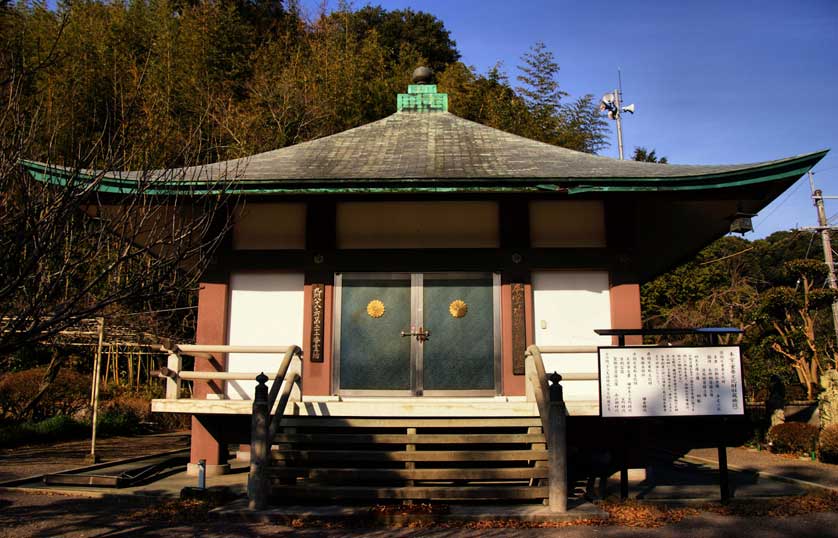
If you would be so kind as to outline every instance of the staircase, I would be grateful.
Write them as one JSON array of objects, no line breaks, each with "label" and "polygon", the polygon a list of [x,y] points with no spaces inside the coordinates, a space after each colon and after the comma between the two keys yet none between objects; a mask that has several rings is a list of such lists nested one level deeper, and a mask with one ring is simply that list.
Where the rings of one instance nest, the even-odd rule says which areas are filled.
[{"label": "staircase", "polygon": [[464,417],[342,417],[295,416],[284,417],[274,439],[269,471],[272,503],[277,504],[324,501],[360,502],[413,501],[484,501],[541,503],[547,496],[547,453],[541,421],[538,416]]}]

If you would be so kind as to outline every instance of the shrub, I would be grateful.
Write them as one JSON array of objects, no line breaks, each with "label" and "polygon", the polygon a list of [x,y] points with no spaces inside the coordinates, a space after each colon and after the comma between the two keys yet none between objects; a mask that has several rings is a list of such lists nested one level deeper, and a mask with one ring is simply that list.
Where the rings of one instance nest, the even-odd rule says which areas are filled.
[{"label": "shrub", "polygon": [[818,435],[818,429],[816,426],[804,423],[790,422],[773,426],[768,433],[768,439],[772,452],[779,453],[789,453],[793,454],[802,453],[807,453],[815,449],[817,445]]},{"label": "shrub", "polygon": [[820,433],[818,444],[818,455],[820,460],[827,463],[838,463],[838,424],[830,424],[823,428]]},{"label": "shrub", "polygon": [[[37,421],[57,415],[73,415],[87,406],[90,390],[90,378],[70,369],[66,368],[60,370],[55,380],[41,399],[32,409],[30,416],[32,420]],[[46,370],[45,368],[34,368],[28,370],[3,374],[0,378],[0,417],[16,419],[22,419],[21,413],[28,402],[36,395]]]},{"label": "shrub", "polygon": [[191,428],[192,415],[181,413],[155,413],[155,423],[159,431],[172,431],[185,430]]},{"label": "shrub", "polygon": [[143,398],[127,396],[123,396],[117,400],[103,402],[100,410],[99,425],[98,430],[104,435],[120,435],[140,433],[149,430],[149,424],[152,418],[149,401]]},{"label": "shrub", "polygon": [[35,444],[68,439],[81,438],[90,434],[90,426],[65,415],[61,415],[37,422],[28,422],[0,427],[0,447],[10,447],[28,444]]}]

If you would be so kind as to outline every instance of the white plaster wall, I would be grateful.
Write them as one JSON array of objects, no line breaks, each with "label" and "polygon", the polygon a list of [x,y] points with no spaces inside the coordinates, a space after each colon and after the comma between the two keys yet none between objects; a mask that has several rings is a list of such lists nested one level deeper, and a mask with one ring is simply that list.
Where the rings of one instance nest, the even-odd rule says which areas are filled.
[{"label": "white plaster wall", "polygon": [[[228,341],[229,345],[269,345],[274,346],[303,345],[304,297],[304,275],[300,273],[235,273],[231,276],[230,289],[230,312]],[[269,375],[275,374],[283,355],[247,354],[236,353],[228,356],[228,372],[264,372]],[[226,395],[231,399],[252,399],[256,381],[227,381]]]},{"label": "white plaster wall", "polygon": [[[533,273],[532,280],[534,307],[535,345],[597,346],[610,344],[612,339],[594,334],[594,329],[611,328],[609,281],[608,273],[604,271],[546,271]],[[579,354],[545,354],[543,357],[547,374],[557,370],[560,374],[597,372],[597,357],[596,353]],[[565,400],[598,400],[598,383],[594,381],[563,381]]]}]

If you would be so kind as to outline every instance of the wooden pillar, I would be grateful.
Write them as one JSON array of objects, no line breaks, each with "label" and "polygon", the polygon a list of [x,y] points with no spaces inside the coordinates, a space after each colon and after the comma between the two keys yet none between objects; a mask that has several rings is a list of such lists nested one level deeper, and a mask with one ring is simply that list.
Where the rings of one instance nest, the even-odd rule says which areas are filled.
[{"label": "wooden pillar", "polygon": [[729,502],[730,496],[729,479],[726,448],[725,446],[720,446],[717,448],[718,454],[720,481],[720,496],[722,504]]},{"label": "wooden pillar", "polygon": [[314,273],[307,273],[306,277],[304,307],[304,333],[302,346],[304,350],[303,365],[303,387],[305,395],[327,396],[331,394],[332,345],[333,295],[332,274]]},{"label": "wooden pillar", "polygon": [[504,269],[501,276],[502,386],[504,395],[511,396],[525,395],[524,363],[524,355],[528,345],[532,343],[532,309],[530,275],[530,263],[528,259],[530,243],[529,200],[525,198],[513,198],[499,201],[499,235],[502,258],[501,263]]},{"label": "wooden pillar", "polygon": [[332,356],[333,285],[335,266],[336,230],[336,204],[330,200],[311,201],[307,206],[305,239],[306,253],[304,304],[304,336],[301,345],[304,350],[302,383],[305,395],[325,396],[332,394],[331,379],[333,365]]},{"label": "wooden pillar", "polygon": [[251,422],[251,443],[250,466],[248,481],[249,508],[259,510],[266,508],[270,491],[269,472],[268,466],[270,455],[269,425],[270,413],[268,398],[267,377],[263,372],[257,378],[257,385],[253,402]]},{"label": "wooden pillar", "polygon": [[[611,320],[612,328],[619,329],[638,329],[642,327],[641,307],[640,298],[640,286],[636,283],[624,283],[610,286]],[[625,338],[625,345],[637,345],[642,344],[642,336],[629,336]],[[617,341],[618,337],[614,337],[614,345],[622,345]]]},{"label": "wooden pillar", "polygon": [[[638,329],[642,327],[639,279],[634,270],[633,261],[635,257],[638,238],[637,216],[636,207],[632,200],[621,197],[617,199],[608,199],[604,201],[606,234],[606,243],[612,257],[609,269],[610,279],[610,296],[612,329]],[[642,343],[642,337],[630,336],[622,343],[618,342],[617,337],[613,337],[613,345],[636,345]]]},{"label": "wooden pillar", "polygon": [[561,376],[555,373],[550,376],[552,384],[550,388],[550,399],[548,411],[549,426],[548,435],[549,493],[548,501],[550,511],[562,513],[567,511],[568,490],[567,469],[567,447],[566,408],[563,398],[562,389],[559,383]]},{"label": "wooden pillar", "polygon": [[[225,283],[202,283],[199,290],[196,344],[227,344],[227,324],[229,293],[229,285]],[[208,476],[223,474],[229,469],[227,447],[220,429],[215,426],[212,416],[207,415],[200,417],[192,416],[191,454],[188,469],[190,475],[197,475],[197,464],[199,460],[206,460],[206,471]],[[194,399],[223,398],[224,390],[223,382],[216,381],[202,382],[195,380],[193,394]],[[195,371],[226,371],[226,355],[211,358],[195,358]]]},{"label": "wooden pillar", "polygon": [[526,333],[526,291],[529,285],[519,282],[503,282],[507,275],[502,275],[501,294],[501,324],[502,366],[501,370],[503,394],[507,396],[517,396],[524,395],[526,389],[525,378],[522,372],[525,351],[527,346]]}]

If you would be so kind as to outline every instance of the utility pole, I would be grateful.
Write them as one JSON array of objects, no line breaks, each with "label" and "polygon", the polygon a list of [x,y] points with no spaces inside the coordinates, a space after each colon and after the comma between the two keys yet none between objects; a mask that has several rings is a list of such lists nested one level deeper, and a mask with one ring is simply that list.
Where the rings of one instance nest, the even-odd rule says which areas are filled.
[{"label": "utility pole", "polygon": [[608,111],[608,117],[616,121],[616,126],[618,145],[619,159],[624,161],[624,156],[622,130],[621,116],[623,112],[634,114],[635,110],[635,105],[633,104],[623,107],[622,102],[621,75],[618,69],[618,88],[609,93],[605,94],[601,99],[600,107],[600,111]]},{"label": "utility pole", "polygon": [[820,189],[815,189],[813,176],[811,170],[808,173],[811,189],[812,187],[812,197],[818,213],[818,227],[820,228],[824,258],[828,271],[828,281],[830,289],[837,294],[832,301],[833,323],[836,339],[838,345],[838,283],[836,280],[835,268],[832,253],[830,231],[824,205],[824,197]]},{"label": "utility pole", "polygon": [[620,89],[614,90],[616,114],[615,115],[616,126],[618,141],[619,159],[624,161],[623,141],[622,136],[621,113],[621,100]]}]

